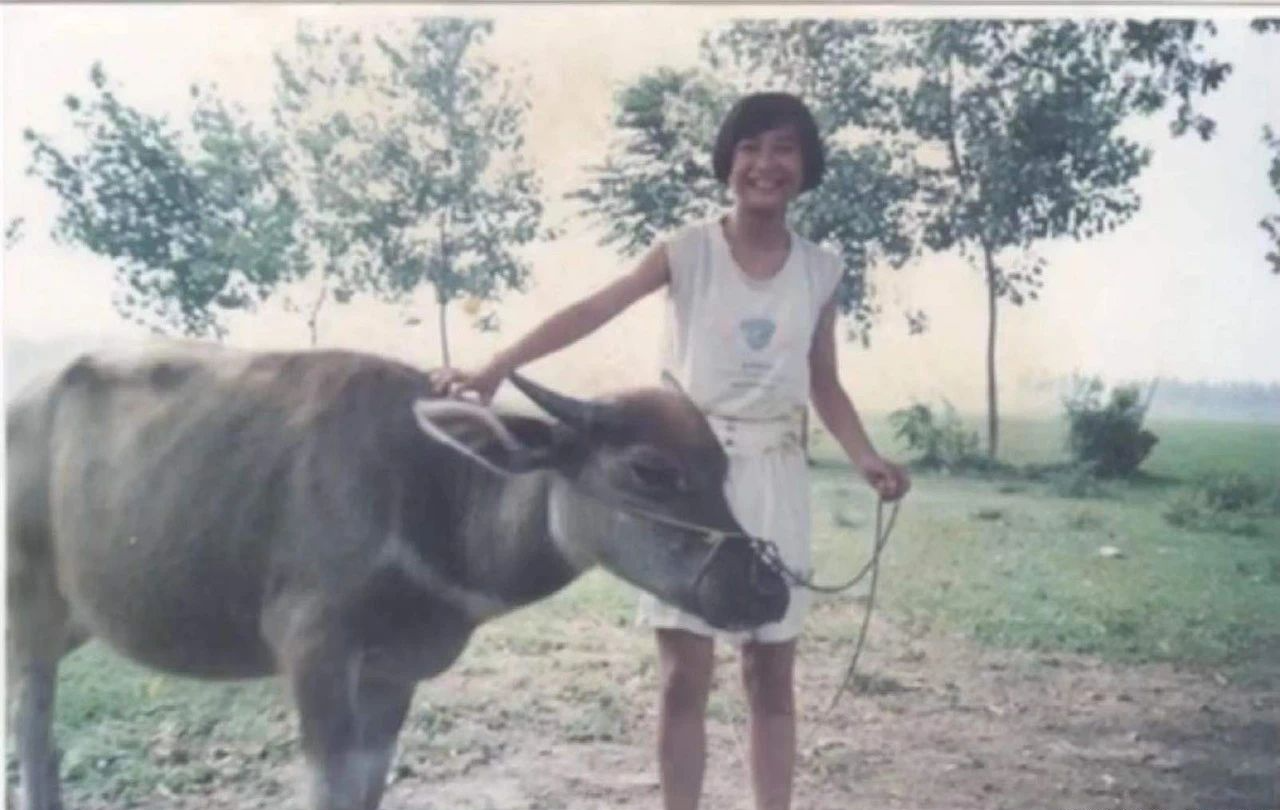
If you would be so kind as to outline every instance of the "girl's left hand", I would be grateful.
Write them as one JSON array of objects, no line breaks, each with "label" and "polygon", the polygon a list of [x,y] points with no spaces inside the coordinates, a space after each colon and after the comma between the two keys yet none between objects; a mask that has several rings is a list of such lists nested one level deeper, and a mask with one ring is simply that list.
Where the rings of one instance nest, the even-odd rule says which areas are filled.
[{"label": "girl's left hand", "polygon": [[905,468],[888,461],[874,454],[858,462],[864,477],[885,501],[895,501],[907,494],[911,485],[910,478]]}]

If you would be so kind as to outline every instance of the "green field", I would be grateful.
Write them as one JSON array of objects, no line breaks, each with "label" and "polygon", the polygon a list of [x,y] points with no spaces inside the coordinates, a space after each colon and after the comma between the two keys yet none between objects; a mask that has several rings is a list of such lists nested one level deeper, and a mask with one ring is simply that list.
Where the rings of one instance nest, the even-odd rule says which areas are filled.
[{"label": "green field", "polygon": [[[1161,438],[1136,481],[1103,483],[1094,498],[1063,498],[1047,483],[1010,478],[986,479],[920,474],[892,539],[882,579],[883,606],[900,620],[960,633],[982,642],[1036,649],[1092,653],[1115,660],[1225,664],[1246,659],[1280,641],[1280,514],[1255,518],[1256,536],[1177,529],[1162,517],[1170,502],[1205,474],[1239,472],[1280,487],[1280,425],[1173,422],[1149,426]],[[851,570],[869,542],[872,501],[841,469],[832,447],[820,442],[814,452],[820,468],[815,486],[818,561],[832,571]],[[1065,462],[1061,422],[1011,419],[1004,431],[1005,459],[1016,464]],[[868,428],[886,453],[895,450],[887,424],[873,418]],[[1115,559],[1098,553],[1105,545],[1121,552]]]},{"label": "green field", "polygon": [[[1174,529],[1162,516],[1170,501],[1205,473],[1241,471],[1276,486],[1280,479],[1280,426],[1172,422],[1152,425],[1161,440],[1136,483],[1108,483],[1093,498],[1063,498],[1047,483],[1012,476],[994,479],[920,474],[889,545],[881,581],[881,609],[893,620],[924,633],[959,633],[980,643],[1092,654],[1117,662],[1166,661],[1231,668],[1274,657],[1280,616],[1280,516],[1260,516],[1254,535]],[[261,793],[290,789],[275,781],[281,762],[297,757],[291,721],[274,683],[211,686],[147,673],[92,645],[67,659],[56,717],[70,802],[122,803],[171,791],[196,793],[204,783],[253,780]],[[814,446],[815,539],[820,579],[832,580],[854,570],[867,553],[874,513],[871,497],[821,436]],[[481,632],[467,660],[498,660],[503,650],[556,644],[557,617],[589,614],[626,626],[634,610],[634,595],[614,579],[596,572],[545,603],[518,613]],[[1062,425],[1051,421],[1009,420],[1004,435],[1006,460],[1018,464],[1062,462]],[[869,428],[886,455],[896,452],[887,424],[873,417]],[[848,603],[846,633],[854,628],[862,606],[848,593],[833,599]],[[590,722],[613,723],[606,706]],[[1103,545],[1118,548],[1120,557],[1100,556]]]}]

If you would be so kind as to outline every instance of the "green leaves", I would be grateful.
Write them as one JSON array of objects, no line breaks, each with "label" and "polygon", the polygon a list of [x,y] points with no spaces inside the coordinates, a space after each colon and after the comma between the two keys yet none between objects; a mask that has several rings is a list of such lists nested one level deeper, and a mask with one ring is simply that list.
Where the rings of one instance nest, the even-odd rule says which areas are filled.
[{"label": "green leaves", "polygon": [[4,249],[7,250],[12,248],[21,242],[24,237],[25,217],[18,216],[11,218],[6,224],[4,230]]},{"label": "green leaves", "polygon": [[[364,223],[358,238],[374,258],[369,275],[363,279],[371,291],[389,301],[401,300],[423,285],[432,287],[441,310],[460,297],[494,302],[506,291],[524,289],[530,267],[517,253],[519,247],[549,234],[542,226],[543,209],[539,177],[524,162],[524,120],[529,104],[519,89],[476,53],[493,28],[489,21],[433,17],[376,38],[381,61],[375,68],[374,88],[388,102],[385,114],[370,142],[363,164],[367,193]],[[491,314],[477,315],[477,328],[497,328]]]},{"label": "green leaves", "polygon": [[1097,377],[1073,379],[1073,390],[1062,400],[1068,424],[1068,447],[1078,463],[1088,466],[1092,473],[1100,477],[1126,477],[1133,474],[1157,442],[1156,436],[1142,427],[1148,409],[1141,399],[1138,387],[1134,385],[1113,388],[1106,404],[1102,402],[1103,385]]},{"label": "green leaves", "polygon": [[[1260,226],[1269,237],[1271,244],[1271,248],[1266,255],[1266,260],[1270,263],[1272,272],[1280,275],[1280,213],[1267,215],[1259,222]],[[1263,140],[1272,152],[1271,162],[1267,176],[1276,195],[1280,198],[1280,135],[1267,125],[1263,132]]]},{"label": "green leaves", "polygon": [[[935,212],[919,235],[928,247],[939,250],[969,240],[996,252],[1023,250],[1039,240],[1066,236],[1081,239],[1114,229],[1136,214],[1139,203],[1130,185],[1150,161],[1150,152],[1119,134],[1122,124],[1132,116],[1157,112],[1171,98],[1179,100],[1175,131],[1197,130],[1204,138],[1212,134],[1212,122],[1194,112],[1193,97],[1218,87],[1230,68],[1204,56],[1199,37],[1209,28],[1192,23],[1088,20],[1043,22],[995,21],[925,21],[893,27],[907,44],[903,67],[919,71],[913,89],[900,96],[903,127],[925,149],[946,150],[947,169],[922,178],[922,188]],[[947,200],[949,210],[937,210],[936,203]]]},{"label": "green leaves", "polygon": [[[388,30],[371,42],[363,31],[302,25],[291,48],[274,55],[275,96],[267,129],[254,124],[211,86],[191,86],[192,113],[183,127],[135,108],[120,100],[100,64],[91,70],[89,91],[67,97],[65,105],[81,138],[73,149],[33,131],[24,134],[33,151],[30,171],[43,179],[63,202],[55,234],[115,261],[120,282],[116,304],[122,315],[158,331],[217,338],[226,333],[222,317],[231,310],[248,308],[283,289],[285,309],[305,315],[314,345],[322,309],[329,300],[344,303],[361,291],[398,301],[425,284],[433,287],[442,306],[462,295],[490,301],[523,285],[529,271],[513,250],[549,233],[542,228],[538,178],[520,162],[527,100],[473,51],[492,28],[488,23],[439,17]],[[482,313],[484,329],[494,321]]]},{"label": "green leaves", "polygon": [[617,135],[603,164],[589,168],[589,183],[567,196],[580,202],[579,214],[603,230],[602,244],[617,246],[624,255],[633,256],[648,248],[658,236],[696,218],[707,216],[727,201],[710,168],[710,151],[720,117],[727,111],[734,92],[708,75],[697,70],[679,71],[663,68],[643,76],[617,94],[614,124]]},{"label": "green leaves", "polygon": [[[1118,33],[1121,52],[1128,64],[1140,68],[1125,77],[1123,87],[1135,93],[1135,105],[1138,112],[1149,113],[1158,110],[1169,100],[1176,99],[1178,106],[1170,129],[1176,137],[1193,130],[1204,140],[1211,138],[1216,125],[1212,119],[1195,111],[1192,97],[1206,94],[1218,88],[1231,72],[1231,65],[1206,57],[1202,41],[1202,34],[1214,35],[1216,30],[1212,23],[1188,20],[1161,20],[1145,22],[1127,20]],[[1115,29],[1108,25],[1107,32],[1114,33]]]},{"label": "green leaves", "polygon": [[288,271],[281,257],[291,237],[288,224],[295,210],[291,198],[272,183],[273,151],[266,138],[239,119],[239,113],[218,100],[211,91],[201,96],[186,133],[162,117],[149,115],[118,99],[102,66],[96,63],[90,73],[91,91],[84,96],[68,96],[66,106],[83,141],[82,149],[72,151],[29,129],[24,136],[33,151],[29,171],[44,180],[63,202],[54,230],[60,240],[78,243],[114,261],[121,286],[114,303],[122,316],[156,331],[217,338],[225,331],[220,317],[223,310],[253,306]]}]

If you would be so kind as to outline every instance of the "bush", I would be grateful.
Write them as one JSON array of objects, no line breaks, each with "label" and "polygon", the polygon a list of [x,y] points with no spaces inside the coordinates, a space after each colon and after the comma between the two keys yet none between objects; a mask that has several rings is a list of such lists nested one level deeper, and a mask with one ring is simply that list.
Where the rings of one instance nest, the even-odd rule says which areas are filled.
[{"label": "bush", "polygon": [[923,468],[953,470],[965,467],[982,467],[983,458],[978,451],[980,441],[977,433],[965,428],[954,408],[949,402],[944,401],[940,416],[928,405],[918,402],[909,407],[892,412],[888,418],[895,431],[895,435],[905,443],[909,451],[918,454],[913,463]]},{"label": "bush", "polygon": [[1206,506],[1213,511],[1224,512],[1246,512],[1262,508],[1267,501],[1270,494],[1269,489],[1264,483],[1245,474],[1236,472],[1202,477],[1197,484],[1197,490]]},{"label": "bush", "polygon": [[1089,466],[1097,477],[1127,477],[1134,473],[1159,440],[1152,432],[1141,428],[1146,408],[1140,403],[1138,386],[1122,386],[1112,389],[1108,402],[1104,405],[1102,400],[1103,384],[1097,377],[1076,380],[1073,392],[1063,400],[1068,424],[1068,448],[1077,463]]},{"label": "bush", "polygon": [[1200,531],[1218,531],[1231,534],[1258,536],[1262,531],[1254,519],[1271,514],[1280,514],[1280,487],[1268,485],[1243,473],[1229,473],[1201,477],[1191,489],[1182,492],[1172,500],[1164,513],[1165,520],[1176,527]]}]

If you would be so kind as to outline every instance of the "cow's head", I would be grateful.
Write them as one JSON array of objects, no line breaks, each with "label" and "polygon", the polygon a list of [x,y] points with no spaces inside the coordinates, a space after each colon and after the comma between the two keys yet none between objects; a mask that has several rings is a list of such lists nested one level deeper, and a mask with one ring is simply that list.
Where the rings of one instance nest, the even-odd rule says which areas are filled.
[{"label": "cow's head", "polygon": [[[422,430],[495,473],[506,475],[551,471],[549,514],[552,534],[564,555],[580,570],[597,563],[629,582],[721,628],[751,627],[780,619],[788,606],[788,590],[781,577],[752,549],[723,496],[728,460],[701,412],[681,393],[662,389],[642,389],[604,401],[582,401],[563,396],[513,374],[513,382],[556,421],[499,415],[485,406],[458,400],[419,400],[414,410]],[[708,532],[726,536],[717,546]]]}]

